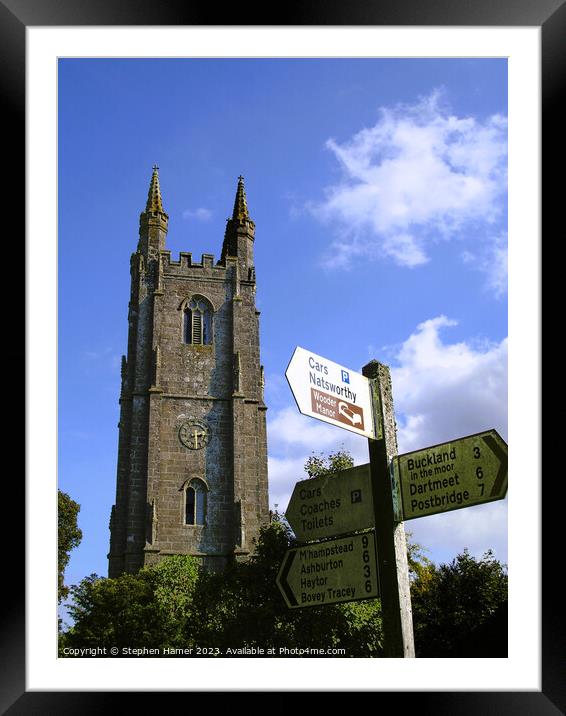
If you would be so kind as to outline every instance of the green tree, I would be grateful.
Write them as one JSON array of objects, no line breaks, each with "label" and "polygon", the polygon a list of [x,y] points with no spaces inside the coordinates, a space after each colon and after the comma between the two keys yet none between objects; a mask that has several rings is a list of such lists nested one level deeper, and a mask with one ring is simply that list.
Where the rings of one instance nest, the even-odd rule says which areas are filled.
[{"label": "green tree", "polygon": [[73,600],[68,609],[75,623],[60,639],[60,655],[65,647],[117,647],[120,651],[124,647],[208,647],[214,657],[214,649],[241,649],[248,647],[272,648],[276,657],[294,654],[279,649],[295,649],[340,647],[346,649],[346,656],[378,656],[381,652],[381,614],[378,600],[299,610],[288,610],[276,584],[276,576],[285,552],[293,543],[292,533],[283,519],[275,514],[275,519],[260,531],[255,556],[244,562],[234,562],[221,574],[199,569],[194,558],[186,556],[170,557],[154,566],[146,567],[135,574],[126,574],[114,579],[101,578],[93,574],[71,589]]},{"label": "green tree", "polygon": [[[61,646],[90,647],[208,647],[212,656],[224,656],[227,649],[261,648],[266,651],[261,656],[294,656],[293,650],[342,648],[349,657],[378,657],[382,655],[383,639],[381,605],[378,599],[298,609],[288,609],[276,583],[276,578],[286,551],[296,544],[292,531],[283,516],[275,512],[270,524],[260,530],[254,555],[246,561],[234,561],[220,574],[201,569],[196,559],[188,556],[170,557],[133,575],[123,575],[116,579],[105,579],[92,575],[71,589],[73,600],[68,610],[75,623],[61,638]],[[461,640],[485,623],[504,605],[507,595],[506,569],[488,552],[478,562],[465,551],[450,564],[437,567],[425,556],[423,547],[413,541],[408,533],[408,552],[417,656],[465,656]],[[354,466],[350,454],[343,450],[325,456],[313,454],[306,462],[305,469],[310,478],[332,473]]]},{"label": "green tree", "polygon": [[330,453],[326,456],[322,453],[316,454],[314,453],[307,459],[304,468],[309,478],[314,478],[336,473],[354,466],[354,461],[350,453],[346,450],[342,449],[334,453]]},{"label": "green tree", "polygon": [[192,642],[190,634],[194,624],[194,593],[198,582],[199,568],[197,560],[189,556],[171,556],[156,565],[145,567],[135,574],[125,574],[113,579],[99,577],[94,574],[70,588],[73,600],[67,609],[75,624],[61,637],[60,647],[141,647],[190,646]]},{"label": "green tree", "polygon": [[78,526],[77,521],[77,517],[80,510],[80,505],[71,499],[68,494],[58,489],[58,603],[68,596],[69,591],[68,587],[64,585],[64,573],[70,558],[70,552],[81,543],[82,536],[82,532]]},{"label": "green tree", "polygon": [[[489,623],[500,628],[499,620],[495,622],[497,616],[503,622],[502,614],[506,608],[508,583],[506,567],[495,559],[490,549],[478,561],[465,550],[449,564],[441,564],[438,568],[428,564],[411,583],[414,630],[417,656],[430,657],[479,655],[466,652],[467,645],[472,643],[474,633]],[[504,638],[504,631],[502,627],[500,640]],[[485,643],[486,652],[492,647]],[[484,657],[496,654],[483,653]]]},{"label": "green tree", "polygon": [[425,554],[426,549],[420,544],[413,541],[411,532],[406,531],[407,549],[407,555],[412,598],[418,592],[427,589],[435,572],[435,565]]},{"label": "green tree", "polygon": [[198,636],[198,642],[205,646],[236,649],[259,647],[265,650],[273,649],[272,656],[294,656],[293,650],[312,648],[323,649],[338,647],[345,649],[345,656],[367,657],[380,655],[382,646],[381,612],[379,600],[340,604],[304,609],[291,609],[287,607],[276,583],[276,578],[286,550],[294,544],[291,529],[277,513],[272,522],[260,531],[255,554],[249,561],[235,564],[222,574],[203,574],[196,595],[197,622],[202,629]]}]

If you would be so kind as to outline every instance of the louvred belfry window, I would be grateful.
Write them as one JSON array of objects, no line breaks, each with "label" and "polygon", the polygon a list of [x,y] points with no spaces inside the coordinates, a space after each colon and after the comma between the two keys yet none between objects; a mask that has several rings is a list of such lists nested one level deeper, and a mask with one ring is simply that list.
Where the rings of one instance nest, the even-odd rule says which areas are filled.
[{"label": "louvred belfry window", "polygon": [[188,303],[184,310],[183,341],[188,344],[199,345],[208,345],[212,343],[212,309],[208,301],[201,297],[193,297]]}]

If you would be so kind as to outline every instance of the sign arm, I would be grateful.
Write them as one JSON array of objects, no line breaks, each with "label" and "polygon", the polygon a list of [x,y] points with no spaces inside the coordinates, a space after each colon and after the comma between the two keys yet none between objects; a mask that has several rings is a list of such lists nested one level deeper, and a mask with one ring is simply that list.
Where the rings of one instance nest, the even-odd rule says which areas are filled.
[{"label": "sign arm", "polygon": [[393,461],[393,474],[402,496],[402,515],[399,519],[408,520],[478,505],[505,498],[507,490],[507,475],[508,471],[507,446],[495,429],[463,437],[395,457]]}]

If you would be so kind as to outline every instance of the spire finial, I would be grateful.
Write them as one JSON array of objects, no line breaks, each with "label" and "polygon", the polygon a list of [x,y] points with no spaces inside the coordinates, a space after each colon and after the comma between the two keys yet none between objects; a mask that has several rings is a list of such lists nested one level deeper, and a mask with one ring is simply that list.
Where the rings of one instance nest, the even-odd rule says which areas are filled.
[{"label": "spire finial", "polygon": [[163,207],[159,181],[158,166],[154,164],[150,184],[146,206],[146,212],[157,213],[155,212],[165,213]]},{"label": "spire finial", "polygon": [[249,221],[250,219],[247,203],[244,185],[244,180],[242,174],[238,178],[238,183],[234,206],[232,219],[242,221]]}]

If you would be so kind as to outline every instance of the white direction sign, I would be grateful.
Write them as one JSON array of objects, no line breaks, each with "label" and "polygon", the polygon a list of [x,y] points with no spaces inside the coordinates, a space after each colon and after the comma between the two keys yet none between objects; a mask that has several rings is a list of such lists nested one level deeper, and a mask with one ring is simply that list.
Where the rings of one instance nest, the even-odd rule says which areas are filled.
[{"label": "white direction sign", "polygon": [[370,438],[375,438],[369,379],[361,374],[297,346],[294,352],[285,374],[290,387],[301,413]]}]

